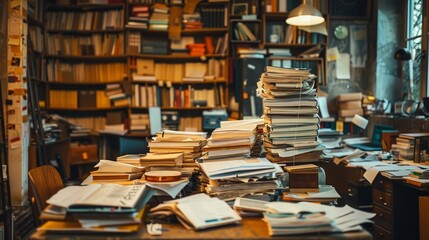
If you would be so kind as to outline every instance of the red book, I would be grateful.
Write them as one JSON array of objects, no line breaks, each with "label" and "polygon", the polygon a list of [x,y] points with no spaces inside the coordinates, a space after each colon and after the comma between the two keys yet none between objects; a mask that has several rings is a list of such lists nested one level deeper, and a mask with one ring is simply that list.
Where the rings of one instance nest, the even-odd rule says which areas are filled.
[{"label": "red book", "polygon": [[210,36],[205,36],[205,43],[207,51],[208,54],[212,54],[214,53],[213,38]]}]

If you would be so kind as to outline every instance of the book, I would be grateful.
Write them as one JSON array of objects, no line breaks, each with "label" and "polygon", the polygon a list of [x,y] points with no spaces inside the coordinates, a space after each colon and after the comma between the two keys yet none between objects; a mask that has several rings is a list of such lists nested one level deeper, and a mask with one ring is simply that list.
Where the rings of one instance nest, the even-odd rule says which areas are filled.
[{"label": "book", "polygon": [[104,184],[92,184],[84,186],[69,186],[62,189],[47,200],[47,203],[56,206],[66,208],[68,212],[106,211],[106,209],[110,209],[110,211],[127,212],[134,212],[140,210],[147,203],[150,189],[144,185],[121,185],[110,183]]},{"label": "book", "polygon": [[345,101],[362,100],[363,96],[361,92],[355,92],[353,93],[344,93],[337,96],[337,101],[341,102]]},{"label": "book", "polygon": [[132,173],[122,172],[115,172],[97,171],[93,171],[91,172],[90,172],[93,181],[102,180],[131,180],[140,179],[142,176],[144,171]]},{"label": "book", "polygon": [[129,162],[121,162],[122,160],[127,158],[128,160],[131,155],[127,155],[125,156],[121,156],[117,158],[117,161],[105,160],[100,160],[94,167],[98,167],[98,172],[121,173],[135,173],[144,171],[144,167],[133,165],[135,164],[129,164]]}]

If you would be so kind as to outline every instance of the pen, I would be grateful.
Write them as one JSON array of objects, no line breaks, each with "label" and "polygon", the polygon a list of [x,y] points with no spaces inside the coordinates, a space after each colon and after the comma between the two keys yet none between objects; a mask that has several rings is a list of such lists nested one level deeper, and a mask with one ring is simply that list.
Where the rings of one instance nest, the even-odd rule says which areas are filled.
[{"label": "pen", "polygon": [[217,218],[209,219],[205,220],[206,223],[217,222],[227,220],[232,219],[232,217],[223,217],[221,218]]}]

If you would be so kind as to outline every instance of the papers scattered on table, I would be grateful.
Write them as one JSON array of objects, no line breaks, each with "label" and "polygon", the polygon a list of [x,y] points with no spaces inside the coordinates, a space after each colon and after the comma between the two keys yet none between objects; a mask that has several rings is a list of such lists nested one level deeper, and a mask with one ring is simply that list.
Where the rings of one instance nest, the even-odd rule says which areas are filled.
[{"label": "papers scattered on table", "polygon": [[264,215],[264,219],[268,224],[270,235],[280,235],[305,234],[319,232],[344,232],[362,230],[360,224],[370,222],[375,215],[374,213],[368,213],[352,208],[347,205],[341,208],[337,207],[306,202],[293,203],[285,202],[271,202],[267,204],[268,210]]}]

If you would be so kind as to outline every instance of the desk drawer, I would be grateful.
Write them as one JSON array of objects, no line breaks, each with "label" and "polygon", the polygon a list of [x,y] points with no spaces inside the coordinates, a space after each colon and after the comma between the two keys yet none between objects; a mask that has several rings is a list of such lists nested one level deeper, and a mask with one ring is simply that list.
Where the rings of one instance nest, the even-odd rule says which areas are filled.
[{"label": "desk drawer", "polygon": [[375,222],[379,223],[383,223],[389,226],[390,227],[392,227],[393,223],[393,216],[392,212],[381,207],[377,205],[374,205],[373,207],[373,211],[376,215],[374,219]]},{"label": "desk drawer", "polygon": [[393,190],[393,186],[392,181],[383,177],[379,177],[375,179],[375,180],[372,184],[374,188],[381,189],[385,191],[392,192]]},{"label": "desk drawer", "polygon": [[390,240],[392,239],[392,235],[391,231],[388,230],[382,227],[375,223],[373,231],[373,236],[374,240]]},{"label": "desk drawer", "polygon": [[381,205],[391,209],[393,205],[393,201],[392,194],[376,189],[374,189],[373,194],[373,198],[374,204],[378,204],[377,203]]}]

